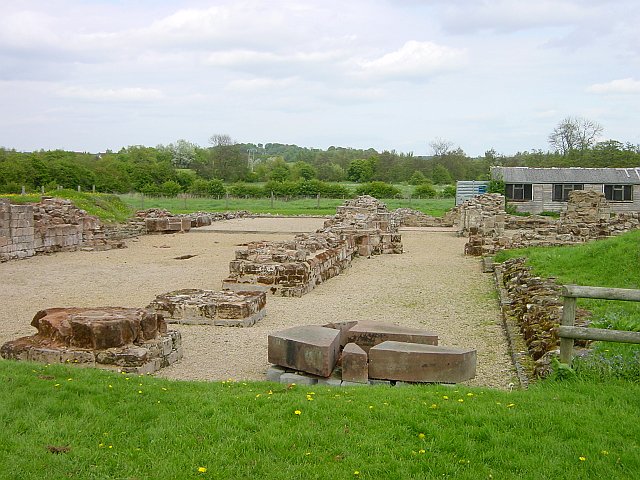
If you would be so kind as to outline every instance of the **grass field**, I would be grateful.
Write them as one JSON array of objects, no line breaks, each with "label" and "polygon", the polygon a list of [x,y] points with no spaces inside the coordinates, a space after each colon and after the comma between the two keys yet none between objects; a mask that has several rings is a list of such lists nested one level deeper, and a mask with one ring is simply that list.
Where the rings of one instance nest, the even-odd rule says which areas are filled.
[{"label": "grass field", "polygon": [[[190,197],[177,198],[165,197],[150,197],[137,194],[120,195],[121,199],[133,209],[162,208],[174,213],[187,213],[199,211],[210,212],[238,211],[243,210],[258,214],[265,213],[284,215],[331,215],[336,213],[336,207],[344,203],[344,199],[321,198],[318,206],[318,201],[315,197],[287,200],[276,198],[273,201],[269,198],[231,198],[225,199]],[[441,216],[447,211],[454,207],[455,199],[383,199],[390,210],[401,208],[411,208],[435,216]]]},{"label": "grass field", "polygon": [[291,386],[259,382],[178,382],[80,368],[0,361],[0,417],[3,426],[0,436],[0,478],[41,479],[153,479],[157,478],[274,479],[388,479],[434,478],[481,479],[501,478],[536,479],[635,478],[640,469],[640,423],[632,420],[640,408],[640,384],[609,382],[595,385],[578,381],[567,383],[546,382],[524,391],[511,392],[440,386],[342,388]]}]

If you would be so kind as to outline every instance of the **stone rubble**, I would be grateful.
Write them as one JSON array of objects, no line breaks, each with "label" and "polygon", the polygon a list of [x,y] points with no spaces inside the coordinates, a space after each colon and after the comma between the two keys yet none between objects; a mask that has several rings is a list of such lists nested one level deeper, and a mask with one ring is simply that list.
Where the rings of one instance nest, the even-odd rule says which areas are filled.
[{"label": "stone rubble", "polygon": [[95,308],[53,308],[40,311],[34,317],[31,323],[38,331],[35,335],[24,337],[5,343],[0,349],[0,355],[6,359],[34,361],[48,363],[65,363],[116,370],[128,373],[149,374],[178,361],[183,355],[180,332],[176,331],[168,331],[163,317],[155,312],[143,309],[115,307],[97,307]]}]

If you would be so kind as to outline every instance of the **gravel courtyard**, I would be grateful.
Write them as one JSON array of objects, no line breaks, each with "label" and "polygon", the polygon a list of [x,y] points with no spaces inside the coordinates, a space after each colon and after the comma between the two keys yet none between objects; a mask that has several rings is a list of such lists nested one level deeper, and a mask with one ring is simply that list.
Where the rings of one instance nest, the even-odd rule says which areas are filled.
[{"label": "gravel courtyard", "polygon": [[[267,297],[267,316],[253,328],[172,325],[182,332],[185,355],[183,360],[161,371],[156,375],[174,379],[218,380],[263,380],[267,365],[267,334],[289,326],[352,320],[374,320],[430,330],[439,334],[441,345],[472,347],[478,350],[477,377],[466,384],[507,389],[514,376],[490,275],[481,273],[479,259],[463,256],[464,239],[452,232],[421,229],[401,230],[405,254],[355,258],[351,268],[301,298]],[[289,240],[295,232],[310,232],[322,226],[323,219],[301,218],[256,218],[229,220],[183,234],[147,236],[127,241],[128,248],[101,252],[80,252],[60,253],[0,264],[0,343],[36,332],[29,322],[38,310],[54,307],[87,307],[110,306],[144,307],[159,294],[183,288],[220,289],[237,245],[255,240]],[[188,259],[175,259],[184,255],[196,255]]]}]

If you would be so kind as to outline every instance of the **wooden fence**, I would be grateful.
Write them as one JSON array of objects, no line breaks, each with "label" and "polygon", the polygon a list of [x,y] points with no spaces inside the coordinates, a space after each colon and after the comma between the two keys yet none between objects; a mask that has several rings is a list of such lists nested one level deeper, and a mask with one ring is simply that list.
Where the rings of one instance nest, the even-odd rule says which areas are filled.
[{"label": "wooden fence", "polygon": [[560,339],[560,362],[567,364],[571,364],[574,340],[577,339],[629,343],[640,343],[640,332],[623,331],[615,330],[579,327],[574,326],[577,298],[583,298],[630,301],[640,302],[640,290],[615,288],[594,287],[571,285],[564,285],[562,291],[564,299],[562,318],[558,331]]}]

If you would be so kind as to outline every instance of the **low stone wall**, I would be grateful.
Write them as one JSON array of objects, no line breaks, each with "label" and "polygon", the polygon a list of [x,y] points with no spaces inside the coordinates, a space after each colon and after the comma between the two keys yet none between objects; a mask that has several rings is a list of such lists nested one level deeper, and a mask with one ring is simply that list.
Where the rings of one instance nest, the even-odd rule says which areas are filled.
[{"label": "low stone wall", "polygon": [[437,217],[431,216],[419,211],[406,208],[400,208],[391,213],[395,223],[400,227],[453,227],[457,219],[457,213],[452,210],[448,212],[442,217]]},{"label": "low stone wall", "polygon": [[[498,288],[501,292],[501,307],[503,316],[517,324],[530,356],[533,360],[533,375],[544,377],[548,373],[550,356],[559,354],[559,339],[557,331],[562,314],[563,302],[561,295],[561,286],[553,279],[535,276],[531,274],[531,268],[525,265],[526,258],[521,257],[508,260],[501,264],[495,265]],[[589,312],[582,309],[577,309],[575,326],[588,326]],[[575,341],[576,346],[586,346],[585,341]]]},{"label": "low stone wall", "polygon": [[79,209],[67,200],[43,197],[42,201],[36,204],[16,205],[11,204],[8,199],[0,199],[0,261],[25,258],[38,254],[82,249],[103,250],[115,247],[123,247],[121,243],[109,241],[98,218],[87,214],[84,210]]},{"label": "low stone wall", "polygon": [[337,208],[337,214],[324,222],[324,228],[314,233],[296,235],[292,241],[268,242],[252,242],[236,252],[236,259],[230,262],[230,276],[223,281],[223,289],[240,290],[257,290],[284,296],[301,296],[309,292],[317,285],[337,275],[350,266],[352,259],[355,255],[366,256],[381,254],[402,253],[401,237],[397,232],[397,227],[384,204],[369,196],[364,196],[348,201],[342,206]]}]

